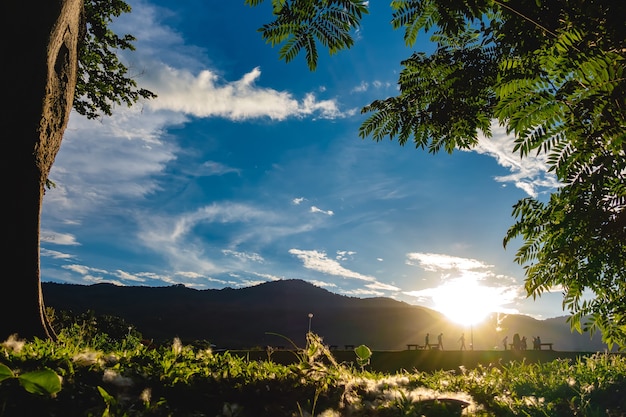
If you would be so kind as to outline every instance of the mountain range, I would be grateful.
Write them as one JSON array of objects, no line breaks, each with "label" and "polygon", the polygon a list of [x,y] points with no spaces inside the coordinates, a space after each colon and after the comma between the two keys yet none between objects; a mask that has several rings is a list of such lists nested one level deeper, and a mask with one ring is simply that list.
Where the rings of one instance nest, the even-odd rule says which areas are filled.
[{"label": "mountain range", "polygon": [[469,328],[451,322],[437,311],[387,298],[358,298],[336,294],[302,280],[290,279],[267,282],[252,287],[198,290],[179,285],[166,287],[118,286],[111,284],[78,285],[44,282],[42,286],[46,305],[58,311],[82,312],[91,311],[98,315],[110,315],[122,318],[134,326],[145,338],[157,341],[167,341],[177,337],[186,342],[198,340],[208,341],[219,348],[233,350],[263,348],[267,346],[291,348],[305,346],[305,335],[309,330],[322,337],[325,343],[338,349],[365,344],[373,350],[405,350],[409,344],[423,345],[427,332],[430,336],[430,343],[436,343],[438,334],[443,334],[443,350],[459,350],[459,336],[464,333],[468,350],[472,341],[475,350],[503,349],[502,340],[506,335],[511,343],[515,333],[527,337],[531,349],[533,337],[540,336],[543,342],[553,343],[554,350],[590,352],[607,350],[598,333],[593,336],[572,332],[565,316],[540,321],[525,315],[492,315],[481,323]]}]

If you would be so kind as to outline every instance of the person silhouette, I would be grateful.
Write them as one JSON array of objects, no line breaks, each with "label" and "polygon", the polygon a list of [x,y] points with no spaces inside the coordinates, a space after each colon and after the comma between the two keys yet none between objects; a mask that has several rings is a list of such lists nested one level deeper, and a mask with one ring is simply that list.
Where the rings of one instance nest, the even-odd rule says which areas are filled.
[{"label": "person silhouette", "polygon": [[429,333],[426,333],[425,340],[425,344],[424,348],[426,349],[430,349],[429,337]]},{"label": "person silhouette", "polygon": [[520,337],[518,333],[515,333],[513,337],[513,350],[521,350],[521,341]]},{"label": "person silhouette", "polygon": [[443,333],[440,333],[438,336],[438,349],[440,350],[444,350],[443,347],[443,340],[442,342],[443,337]]},{"label": "person silhouette", "polygon": [[465,338],[464,333],[462,333],[459,339],[460,345],[460,350],[466,350],[465,342]]},{"label": "person silhouette", "polygon": [[505,351],[507,350],[508,340],[508,335],[507,337],[506,335],[502,341],[503,346]]}]

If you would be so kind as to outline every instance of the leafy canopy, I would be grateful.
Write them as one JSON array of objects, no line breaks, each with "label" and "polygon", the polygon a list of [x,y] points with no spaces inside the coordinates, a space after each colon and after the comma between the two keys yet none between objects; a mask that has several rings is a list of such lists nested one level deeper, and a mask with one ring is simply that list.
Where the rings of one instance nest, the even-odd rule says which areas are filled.
[{"label": "leafy canopy", "polygon": [[130,106],[142,98],[149,99],[157,96],[153,93],[143,88],[138,88],[135,80],[128,75],[128,69],[119,59],[115,52],[117,50],[135,50],[132,42],[136,39],[130,34],[120,36],[111,31],[108,26],[114,18],[131,11],[131,7],[122,0],[86,0],[84,5],[87,30],[80,48],[77,85],[75,90],[74,109],[80,114],[92,119],[98,117],[102,114],[110,116],[114,105],[124,104]]},{"label": "leafy canopy", "polygon": [[[396,139],[402,146],[411,140],[415,146],[431,153],[471,148],[477,144],[479,132],[489,136],[492,120],[496,120],[516,137],[513,152],[524,158],[532,154],[546,154],[549,171],[555,174],[561,186],[544,200],[533,197],[520,200],[512,209],[515,221],[504,238],[504,247],[518,237],[522,242],[514,260],[525,267],[525,286],[529,297],[557,289],[563,292],[563,308],[571,312],[570,325],[578,331],[602,331],[604,342],[626,348],[626,86],[625,70],[626,52],[626,3],[612,0],[476,0],[392,0],[392,27],[403,30],[405,44],[410,45],[427,33],[438,48],[430,55],[418,52],[402,62],[398,96],[372,102],[361,110],[368,115],[359,130],[361,138]],[[314,70],[318,61],[315,40],[328,47],[331,54],[353,45],[349,32],[357,27],[362,16],[368,12],[366,1],[272,0],[275,21],[258,29],[271,45],[282,44],[279,57],[289,63],[303,48],[309,68]],[[245,0],[248,5],[258,6],[263,0]]]}]

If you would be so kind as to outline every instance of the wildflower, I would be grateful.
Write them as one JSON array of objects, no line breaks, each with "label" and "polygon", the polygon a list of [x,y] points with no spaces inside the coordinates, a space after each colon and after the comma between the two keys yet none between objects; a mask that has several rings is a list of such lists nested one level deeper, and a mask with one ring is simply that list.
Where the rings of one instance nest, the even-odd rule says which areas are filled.
[{"label": "wildflower", "polygon": [[569,386],[573,386],[576,385],[576,380],[574,378],[570,377],[567,380],[567,382]]},{"label": "wildflower", "polygon": [[81,366],[88,366],[93,365],[97,363],[99,358],[97,352],[88,351],[86,352],[82,352],[75,355],[72,359],[73,362]]},{"label": "wildflower", "polygon": [[175,337],[173,341],[172,348],[173,352],[177,355],[180,355],[182,352],[183,347],[180,338],[176,337]]},{"label": "wildflower", "polygon": [[25,340],[18,340],[17,335],[18,334],[14,334],[9,336],[9,337],[6,341],[2,343],[2,346],[9,350],[11,350],[17,353],[21,351],[25,344]]},{"label": "wildflower", "polygon": [[581,392],[582,392],[586,394],[590,394],[595,388],[593,384],[587,384],[582,387],[581,388]]},{"label": "wildflower", "polygon": [[151,399],[151,389],[149,388],[145,388],[141,393],[139,398],[146,404],[149,404]]},{"label": "wildflower", "polygon": [[110,383],[119,387],[129,387],[133,385],[133,382],[131,378],[122,376],[115,371],[110,369],[104,370],[103,381]]}]

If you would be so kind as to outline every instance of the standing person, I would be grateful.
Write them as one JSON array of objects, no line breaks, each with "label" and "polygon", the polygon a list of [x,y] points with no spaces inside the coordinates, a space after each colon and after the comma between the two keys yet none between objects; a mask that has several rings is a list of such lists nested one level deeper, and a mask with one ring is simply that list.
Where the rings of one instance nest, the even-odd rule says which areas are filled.
[{"label": "standing person", "polygon": [[460,346],[460,350],[466,350],[465,342],[465,338],[464,333],[462,333],[460,339],[459,337]]},{"label": "standing person", "polygon": [[521,350],[521,341],[520,337],[518,333],[515,333],[513,337],[513,350]]},{"label": "standing person", "polygon": [[440,333],[438,336],[438,348],[439,350],[443,350],[443,340],[442,342],[443,337],[443,333]]},{"label": "standing person", "polygon": [[526,336],[523,336],[521,340],[521,350],[527,350],[527,340]]},{"label": "standing person", "polygon": [[508,335],[507,337],[506,335],[502,341],[503,346],[505,351],[507,350],[508,339]]},{"label": "standing person", "polygon": [[425,344],[424,348],[426,349],[430,349],[429,337],[429,333],[426,333],[425,340]]}]

